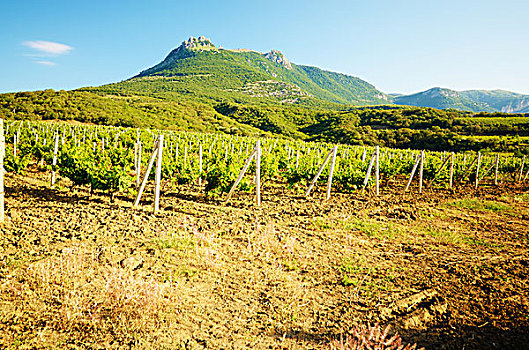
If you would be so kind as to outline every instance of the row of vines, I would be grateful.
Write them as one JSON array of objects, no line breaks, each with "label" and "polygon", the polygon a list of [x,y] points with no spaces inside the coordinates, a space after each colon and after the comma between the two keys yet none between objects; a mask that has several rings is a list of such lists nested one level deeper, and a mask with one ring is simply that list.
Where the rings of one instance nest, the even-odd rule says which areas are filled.
[{"label": "row of vines", "polygon": [[[104,191],[113,196],[117,192],[132,194],[136,191],[139,175],[145,169],[155,141],[160,133],[164,134],[165,143],[163,154],[161,173],[165,188],[177,190],[183,186],[200,183],[207,196],[218,197],[229,191],[246,159],[256,144],[257,138],[228,135],[126,128],[20,121],[5,122],[6,153],[5,166],[7,171],[19,174],[23,173],[31,162],[36,162],[49,170],[71,180],[74,185],[90,187],[90,191]],[[284,139],[262,138],[261,143],[262,150],[261,165],[261,184],[263,188],[277,184],[284,184],[294,190],[303,192],[316,174],[323,160],[334,144],[320,143]],[[456,184],[475,180],[478,175],[481,180],[498,181],[524,181],[529,174],[524,171],[525,159],[508,155],[483,154],[476,163],[476,153],[455,153],[452,169],[445,165],[450,153],[436,152],[426,152],[423,167],[423,178],[433,187],[448,187],[451,172]],[[374,148],[338,144],[332,185],[334,191],[349,193],[362,189]],[[413,168],[420,151],[410,150],[380,149],[379,167],[382,188],[392,182],[406,181]],[[251,175],[244,177],[239,189],[245,191],[252,191],[254,184]],[[325,182],[329,171],[328,166],[320,176],[321,182]],[[367,187],[373,186],[374,178],[370,178]],[[479,173],[472,168],[482,168]]]}]

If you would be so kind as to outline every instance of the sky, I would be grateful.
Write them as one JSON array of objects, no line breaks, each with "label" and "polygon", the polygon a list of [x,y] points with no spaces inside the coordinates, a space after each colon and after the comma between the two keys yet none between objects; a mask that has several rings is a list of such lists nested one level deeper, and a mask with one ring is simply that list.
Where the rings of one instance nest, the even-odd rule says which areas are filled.
[{"label": "sky", "polygon": [[125,80],[158,63],[173,49],[190,36],[206,36],[216,45],[226,48],[246,48],[264,52],[274,49],[281,50],[292,63],[314,66],[359,77],[386,93],[414,93],[438,86],[457,90],[480,89],[500,89],[529,94],[529,2],[520,0],[454,0],[434,1],[398,0],[344,1],[340,0],[268,1],[174,1],[140,0],[118,1],[33,0],[17,1],[0,1],[0,93],[44,89],[67,90],[88,86],[95,86]]}]

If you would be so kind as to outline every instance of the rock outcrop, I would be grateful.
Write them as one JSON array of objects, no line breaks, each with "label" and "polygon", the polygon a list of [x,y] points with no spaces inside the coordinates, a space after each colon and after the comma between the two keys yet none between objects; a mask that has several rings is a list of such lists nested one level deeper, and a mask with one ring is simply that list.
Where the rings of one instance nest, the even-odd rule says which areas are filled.
[{"label": "rock outcrop", "polygon": [[275,50],[272,50],[264,55],[266,58],[281,65],[282,66],[287,69],[292,69],[292,65],[291,64],[287,59],[285,55],[280,51]]}]

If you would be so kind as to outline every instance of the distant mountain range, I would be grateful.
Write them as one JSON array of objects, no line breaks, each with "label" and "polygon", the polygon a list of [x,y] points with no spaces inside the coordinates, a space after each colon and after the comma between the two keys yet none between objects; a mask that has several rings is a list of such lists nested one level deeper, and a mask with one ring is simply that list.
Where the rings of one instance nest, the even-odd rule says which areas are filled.
[{"label": "distant mountain range", "polygon": [[406,95],[392,96],[394,104],[404,105],[430,107],[441,109],[454,109],[477,112],[483,111],[488,112],[519,113],[529,113],[529,95],[524,95],[507,91],[499,90],[488,91],[484,90],[479,90],[457,91],[437,87],[416,94]]},{"label": "distant mountain range", "polygon": [[337,104],[358,106],[377,105],[404,105],[479,112],[529,113],[529,96],[502,90],[487,91],[483,90],[456,91],[437,87],[410,95],[382,93],[371,84],[359,78],[314,67],[294,64],[287,59],[283,53],[275,50],[265,53],[244,49],[231,50],[216,46],[208,39],[202,36],[198,38],[191,37],[171,52],[163,61],[128,80],[119,83],[106,85],[104,89],[125,91],[167,97],[180,94],[218,102],[231,101],[246,103],[258,102],[315,106],[332,106]]}]

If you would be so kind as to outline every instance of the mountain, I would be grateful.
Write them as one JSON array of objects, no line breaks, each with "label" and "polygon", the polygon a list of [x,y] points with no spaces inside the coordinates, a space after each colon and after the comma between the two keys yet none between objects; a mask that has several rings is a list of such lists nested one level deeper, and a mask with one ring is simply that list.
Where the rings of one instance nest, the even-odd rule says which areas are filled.
[{"label": "mountain", "polygon": [[399,96],[394,98],[393,102],[400,105],[431,107],[441,109],[454,109],[478,112],[479,111],[494,112],[495,110],[485,103],[477,101],[459,92],[453,90],[436,87],[431,89],[421,92],[415,94]]},{"label": "mountain", "polygon": [[481,90],[471,90],[460,92],[465,96],[473,100],[487,105],[497,111],[505,113],[529,113],[529,96],[502,90],[495,90],[491,91]]},{"label": "mountain", "polygon": [[412,95],[385,94],[367,82],[355,77],[290,62],[284,54],[276,50],[264,53],[246,49],[231,50],[216,46],[206,37],[191,37],[169,53],[163,61],[124,81],[96,87],[87,87],[70,91],[55,91],[51,90],[0,94],[0,115],[7,119],[32,120],[75,120],[79,122],[123,126],[165,128],[175,130],[228,133],[233,135],[276,136],[300,139],[371,145],[438,150],[465,150],[496,149],[508,152],[529,152],[529,113],[529,96],[498,90],[491,91],[473,90],[460,92],[448,89],[436,88]]},{"label": "mountain", "polygon": [[193,95],[204,100],[213,100],[217,102],[235,101],[251,103],[259,103],[263,102],[317,106],[331,106],[335,104],[356,105],[374,105],[387,104],[391,98],[367,82],[356,77],[328,71],[315,67],[294,64],[288,60],[282,52],[275,50],[265,53],[244,49],[229,50],[217,47],[208,39],[202,36],[198,38],[191,37],[169,53],[163,61],[145,70],[128,80],[115,84],[107,85],[96,89],[139,93],[146,92],[167,98],[173,95]]},{"label": "mountain", "polygon": [[529,96],[502,90],[492,90],[494,91],[478,90],[458,91],[436,87],[425,91],[409,95],[393,95],[393,103],[400,105],[430,107],[442,109],[456,109],[465,111],[480,112],[526,113],[529,112]]},{"label": "mountain", "polygon": [[282,52],[275,50],[265,53],[247,49],[226,49],[215,46],[211,40],[202,36],[197,38],[191,37],[169,53],[163,61],[122,82],[89,89],[89,91],[153,96],[170,100],[176,100],[184,96],[208,103],[233,102],[247,104],[289,104],[328,109],[344,109],[343,105],[354,106],[386,105],[390,104],[451,109],[475,112],[529,113],[529,96],[501,90],[488,91],[480,90],[458,91],[437,87],[411,95],[396,94],[386,94],[378,90],[371,84],[359,78],[310,66],[300,65],[290,62]]}]

